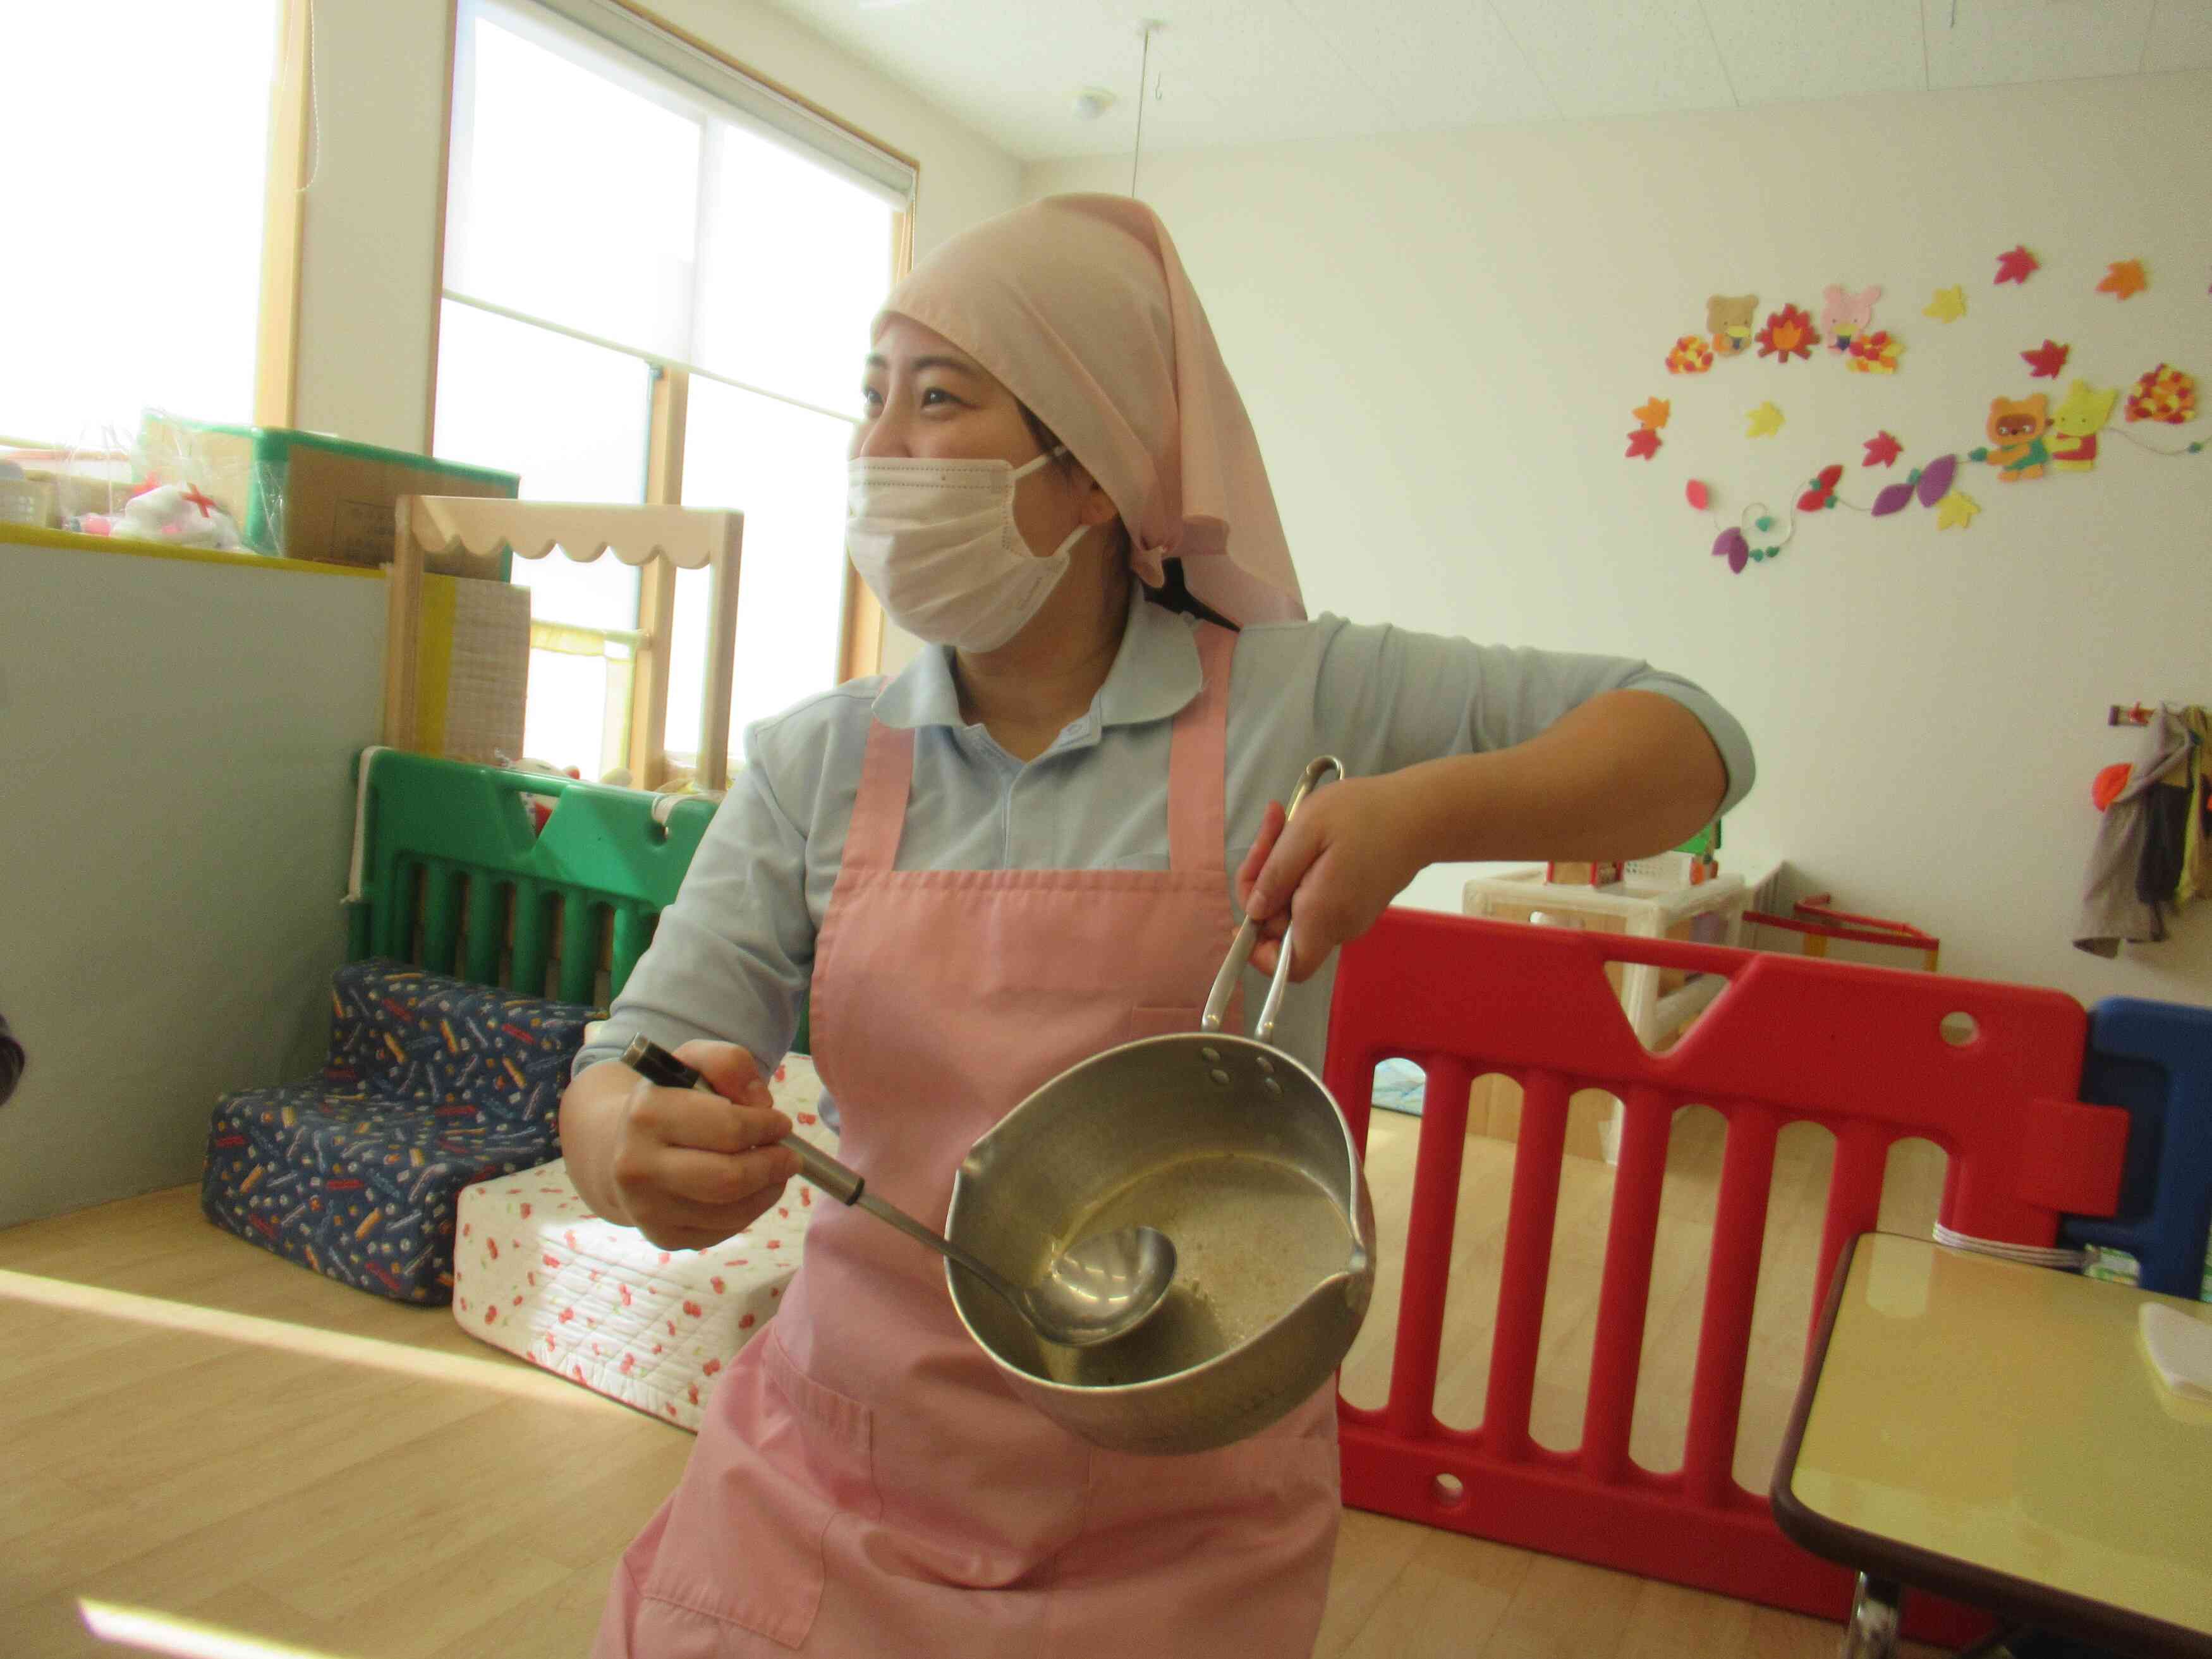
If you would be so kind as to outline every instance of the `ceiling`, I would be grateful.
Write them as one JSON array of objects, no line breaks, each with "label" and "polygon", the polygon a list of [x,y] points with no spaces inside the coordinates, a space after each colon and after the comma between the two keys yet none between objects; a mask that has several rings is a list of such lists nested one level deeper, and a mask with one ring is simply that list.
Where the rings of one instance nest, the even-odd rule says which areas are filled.
[{"label": "ceiling", "polygon": [[[1774,102],[2212,67],[2212,0],[773,0],[769,2],[1026,161],[1130,152],[1136,133],[1144,21],[1157,18],[1142,136],[1146,150],[1346,137],[1491,124],[1732,108]],[[1115,101],[1095,120],[1075,113],[1077,94],[1088,86],[1112,92]]]}]

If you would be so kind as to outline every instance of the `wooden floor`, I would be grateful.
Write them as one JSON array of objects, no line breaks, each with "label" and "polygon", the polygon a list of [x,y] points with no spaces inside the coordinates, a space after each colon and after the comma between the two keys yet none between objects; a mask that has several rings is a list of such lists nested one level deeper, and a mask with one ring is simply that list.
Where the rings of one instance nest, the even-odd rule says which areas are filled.
[{"label": "wooden floor", "polygon": [[[563,1659],[586,1651],[617,1555],[678,1479],[692,1437],[473,1341],[445,1310],[412,1310],[344,1289],[216,1231],[198,1216],[196,1192],[180,1188],[0,1232],[0,1656],[11,1659],[118,1651],[88,1632],[87,1619],[167,1621],[264,1644],[233,1650],[370,1658]],[[1346,1516],[1319,1654],[1331,1659],[1829,1656],[1837,1650],[1837,1626],[1355,1511]],[[1677,1119],[1633,1444],[1638,1460],[1656,1468],[1678,1463],[1720,1143],[1718,1118],[1695,1109]],[[1781,1142],[1737,1468],[1747,1485],[1763,1491],[1802,1353],[1828,1138],[1799,1125]],[[1603,1164],[1571,1158],[1562,1190],[1536,1404],[1538,1437],[1559,1447],[1575,1440],[1612,1176]],[[1480,1413],[1511,1146],[1470,1140],[1440,1414],[1468,1424]],[[1378,1113],[1369,1153],[1385,1265],[1376,1310],[1344,1375],[1355,1402],[1382,1398],[1417,1121]],[[1893,1157],[1885,1226],[1925,1228],[1941,1180],[1941,1155],[1908,1146]],[[155,1652],[214,1652],[156,1630],[132,1639]]]}]

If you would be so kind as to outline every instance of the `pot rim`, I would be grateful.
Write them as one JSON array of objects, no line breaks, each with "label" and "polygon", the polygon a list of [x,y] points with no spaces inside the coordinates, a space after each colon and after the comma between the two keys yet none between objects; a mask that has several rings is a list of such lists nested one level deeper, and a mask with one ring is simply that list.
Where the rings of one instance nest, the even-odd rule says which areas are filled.
[{"label": "pot rim", "polygon": [[[1318,1281],[1304,1297],[1257,1332],[1197,1364],[1159,1376],[1127,1383],[1078,1386],[1041,1376],[1008,1360],[975,1328],[962,1304],[954,1261],[946,1258],[945,1270],[948,1295],[965,1333],[1000,1371],[1022,1387],[1073,1400],[1134,1400],[1205,1376],[1261,1343],[1319,1298],[1373,1273],[1375,1249],[1367,1205],[1358,1200],[1365,1176],[1346,1115],[1321,1078],[1296,1056],[1271,1043],[1239,1034],[1202,1030],[1159,1034],[1121,1043],[1073,1065],[1036,1089],[974,1143],[956,1174],[945,1225],[951,1237],[970,1158],[1027,1110],[1067,1080],[1134,1050],[1176,1046],[1235,1047],[1257,1051],[1274,1064],[1289,1066],[1306,1079],[1334,1114],[1354,1201],[1341,1212],[1352,1237],[1352,1253],[1346,1267]],[[993,1294],[977,1281],[978,1294]]]}]

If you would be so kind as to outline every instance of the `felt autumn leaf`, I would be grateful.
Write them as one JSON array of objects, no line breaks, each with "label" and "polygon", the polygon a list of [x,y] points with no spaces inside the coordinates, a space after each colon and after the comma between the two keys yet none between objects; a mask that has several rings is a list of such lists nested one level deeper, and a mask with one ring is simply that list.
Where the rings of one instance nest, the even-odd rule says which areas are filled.
[{"label": "felt autumn leaf", "polygon": [[1654,397],[1641,406],[1632,411],[1643,426],[1655,429],[1663,428],[1668,423],[1671,414],[1671,406],[1669,401]]},{"label": "felt autumn leaf", "polygon": [[1956,320],[1966,313],[1967,307],[1962,287],[1956,285],[1936,290],[1928,306],[1923,308],[1922,314],[1935,320],[1947,324]]},{"label": "felt autumn leaf", "polygon": [[1868,467],[1893,465],[1901,454],[1901,444],[1891,434],[1883,429],[1875,438],[1863,441],[1867,455],[1862,465]]},{"label": "felt autumn leaf", "polygon": [[1778,432],[1784,424],[1784,412],[1776,405],[1768,400],[1748,412],[1747,435],[1753,438],[1769,437]]},{"label": "felt autumn leaf", "polygon": [[1978,504],[1966,494],[1954,492],[1944,496],[1936,510],[1938,528],[1942,530],[1968,528],[1981,508]]},{"label": "felt autumn leaf", "polygon": [[2070,347],[2047,338],[2040,348],[2022,351],[2020,355],[2030,367],[2032,378],[2057,379],[2063,370],[2070,354]]},{"label": "felt autumn leaf", "polygon": [[1651,459],[1661,447],[1661,441],[1657,430],[1646,424],[1629,434],[1626,458]]},{"label": "felt autumn leaf", "polygon": [[2023,245],[2016,247],[1998,256],[1996,283],[2024,283],[2029,276],[2039,267],[2039,263]]},{"label": "felt autumn leaf", "polygon": [[2111,263],[2106,275],[2096,286],[2096,292],[2112,294],[2123,301],[2148,288],[2148,276],[2142,261],[2137,258]]},{"label": "felt autumn leaf", "polygon": [[1786,304],[1778,311],[1770,314],[1765,326],[1756,334],[1759,357],[1775,356],[1781,362],[1809,357],[1811,347],[1819,343],[1820,337],[1808,313],[1793,304]]},{"label": "felt autumn leaf", "polygon": [[1711,499],[1711,493],[1708,485],[1701,480],[1690,479],[1686,485],[1685,494],[1688,505],[1696,509],[1704,510],[1709,507]]}]

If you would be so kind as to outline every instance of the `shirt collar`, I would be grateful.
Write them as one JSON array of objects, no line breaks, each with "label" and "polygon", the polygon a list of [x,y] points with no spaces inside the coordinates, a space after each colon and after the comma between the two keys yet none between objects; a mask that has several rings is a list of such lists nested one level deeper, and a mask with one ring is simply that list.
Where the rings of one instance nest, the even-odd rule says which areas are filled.
[{"label": "shirt collar", "polygon": [[[1133,597],[1119,652],[1091,708],[1101,726],[1147,722],[1172,717],[1195,698],[1202,687],[1202,672],[1190,623],[1184,618],[1139,597]],[[873,717],[888,726],[914,728],[933,726],[964,728],[952,671],[951,647],[927,645],[880,693],[872,705]]]}]

